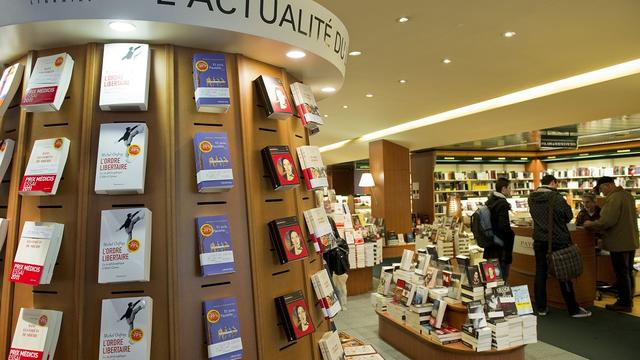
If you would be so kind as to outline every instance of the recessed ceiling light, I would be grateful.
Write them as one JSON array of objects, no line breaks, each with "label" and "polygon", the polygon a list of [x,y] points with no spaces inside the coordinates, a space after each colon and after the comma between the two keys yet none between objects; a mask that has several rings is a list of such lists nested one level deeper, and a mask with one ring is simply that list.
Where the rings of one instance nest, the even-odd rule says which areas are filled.
[{"label": "recessed ceiling light", "polygon": [[333,87],[325,87],[321,89],[322,92],[327,93],[332,93],[336,91],[337,90]]},{"label": "recessed ceiling light", "polygon": [[444,157],[444,160],[455,160],[455,157]]},{"label": "recessed ceiling light", "polygon": [[442,63],[447,64],[449,64],[453,61],[450,59],[446,58],[442,60]]},{"label": "recessed ceiling light", "polygon": [[371,94],[366,94],[365,96],[368,98],[371,98],[375,95]]},{"label": "recessed ceiling light", "polygon": [[348,108],[348,105],[343,105],[343,108],[346,109]]},{"label": "recessed ceiling light", "polygon": [[474,157],[474,160],[481,160],[484,158],[480,157]]},{"label": "recessed ceiling light", "polygon": [[511,38],[515,36],[516,34],[516,32],[510,31],[506,31],[508,32],[504,32],[503,35],[506,38]]},{"label": "recessed ceiling light", "polygon": [[398,83],[405,84],[407,83],[407,80],[402,79],[398,81],[400,82]]},{"label": "recessed ceiling light", "polygon": [[302,51],[296,50],[292,50],[287,53],[286,56],[293,59],[297,59],[304,58],[306,55],[306,53]]},{"label": "recessed ceiling light", "polygon": [[504,157],[498,157],[498,160],[506,160],[506,158]]},{"label": "recessed ceiling light", "polygon": [[398,23],[405,23],[409,21],[409,18],[407,17],[399,17],[397,20]]},{"label": "recessed ceiling light", "polygon": [[528,158],[526,157],[522,157],[519,159],[524,160],[528,160]]},{"label": "recessed ceiling light", "polygon": [[580,153],[579,156],[587,156],[590,154],[588,153]]},{"label": "recessed ceiling light", "polygon": [[547,159],[556,159],[556,156],[548,156]]},{"label": "recessed ceiling light", "polygon": [[362,52],[360,51],[352,51],[348,54],[351,56],[358,56],[362,55]]},{"label": "recessed ceiling light", "polygon": [[617,150],[617,153],[627,153],[631,151],[630,149],[624,149],[620,150]]},{"label": "recessed ceiling light", "polygon": [[114,21],[109,23],[109,26],[112,30],[120,32],[131,32],[135,30],[136,26],[133,24],[128,22],[122,21]]},{"label": "recessed ceiling light", "polygon": [[330,116],[326,114],[322,116],[326,117],[324,118],[328,118]]}]

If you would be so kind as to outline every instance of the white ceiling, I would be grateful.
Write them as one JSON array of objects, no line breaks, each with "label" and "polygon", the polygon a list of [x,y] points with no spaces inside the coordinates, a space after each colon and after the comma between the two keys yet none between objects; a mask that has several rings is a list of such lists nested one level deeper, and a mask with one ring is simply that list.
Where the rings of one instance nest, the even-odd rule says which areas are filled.
[{"label": "white ceiling", "polygon": [[[364,55],[349,58],[344,86],[339,92],[319,102],[321,113],[329,115],[320,133],[310,138],[313,144],[322,146],[353,138],[391,126],[582,73],[640,58],[640,0],[473,0],[433,0],[373,1],[316,0],[340,18],[349,29],[351,50],[360,50]],[[640,112],[640,74],[623,78],[405,132],[386,138],[415,150],[511,134],[519,132]],[[329,164],[369,157],[367,143],[352,143],[340,149],[323,153],[324,161]],[[506,31],[516,31],[517,35],[509,40],[501,35]],[[394,20],[401,16],[408,16],[410,21],[401,25]],[[440,61],[444,58],[451,58],[453,63],[446,65]],[[365,98],[366,93],[374,93],[374,98]],[[400,84],[399,79],[406,79],[408,84]]]}]

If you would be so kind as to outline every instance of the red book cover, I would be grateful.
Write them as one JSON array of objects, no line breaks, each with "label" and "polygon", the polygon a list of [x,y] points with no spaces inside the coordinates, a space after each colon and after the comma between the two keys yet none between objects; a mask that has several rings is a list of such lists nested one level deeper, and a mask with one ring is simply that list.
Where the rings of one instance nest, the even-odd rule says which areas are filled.
[{"label": "red book cover", "polygon": [[497,277],[494,266],[492,263],[485,262],[481,264],[482,268],[483,276],[485,280],[485,282],[493,282],[497,280]]},{"label": "red book cover", "polygon": [[289,150],[289,146],[269,146],[267,149],[271,163],[269,167],[272,179],[275,181],[274,188],[287,187],[295,186],[299,184],[299,179],[293,158]]},{"label": "red book cover", "polygon": [[268,118],[275,119],[286,119],[292,116],[293,112],[293,108],[283,84],[279,78],[261,75],[256,80],[258,89],[263,100],[266,112]]},{"label": "red book cover", "polygon": [[278,231],[278,237],[288,261],[298,260],[306,257],[308,253],[305,240],[302,234],[302,232],[296,217],[285,218],[276,220],[276,224]]},{"label": "red book cover", "polygon": [[315,329],[303,295],[301,291],[298,291],[284,296],[286,308],[290,322],[293,328],[293,333],[296,339],[299,339],[309,334],[313,333]]}]

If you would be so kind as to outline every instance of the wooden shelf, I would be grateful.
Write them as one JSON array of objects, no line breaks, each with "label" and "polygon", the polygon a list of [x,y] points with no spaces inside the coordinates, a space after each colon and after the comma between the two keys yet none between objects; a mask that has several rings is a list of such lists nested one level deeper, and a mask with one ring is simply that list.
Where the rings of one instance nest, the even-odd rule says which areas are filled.
[{"label": "wooden shelf", "polygon": [[[474,182],[494,182],[498,180],[496,179],[464,179],[462,180],[435,180],[436,183],[440,183],[459,182],[467,182],[465,181]],[[509,181],[514,182],[520,182],[533,181],[533,178],[528,178],[526,179],[508,179]]]},{"label": "wooden shelf", "polygon": [[473,192],[492,192],[495,190],[491,189],[487,189],[489,190],[436,190],[435,193],[454,193]]}]

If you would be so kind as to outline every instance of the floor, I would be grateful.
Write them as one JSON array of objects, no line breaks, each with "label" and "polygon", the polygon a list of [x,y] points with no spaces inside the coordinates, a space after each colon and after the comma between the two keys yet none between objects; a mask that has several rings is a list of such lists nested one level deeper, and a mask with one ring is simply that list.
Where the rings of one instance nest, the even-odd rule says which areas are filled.
[{"label": "floor", "polygon": [[[604,293],[601,300],[594,303],[594,305],[599,307],[604,308],[606,304],[612,304],[617,301],[615,295],[608,293]],[[627,313],[630,315],[637,316],[635,317],[640,317],[640,296],[635,296],[634,299],[634,306],[631,313]]]},{"label": "floor", "polygon": [[[378,321],[377,316],[370,304],[370,294],[358,295],[360,296],[349,297],[346,309],[340,312],[335,319],[337,329],[344,331],[353,336],[369,344],[373,345],[382,356],[387,360],[404,360],[409,359],[378,337]],[[535,344],[528,345],[525,349],[525,358],[528,360],[571,360],[586,359],[579,356],[561,349],[542,342]]]}]

